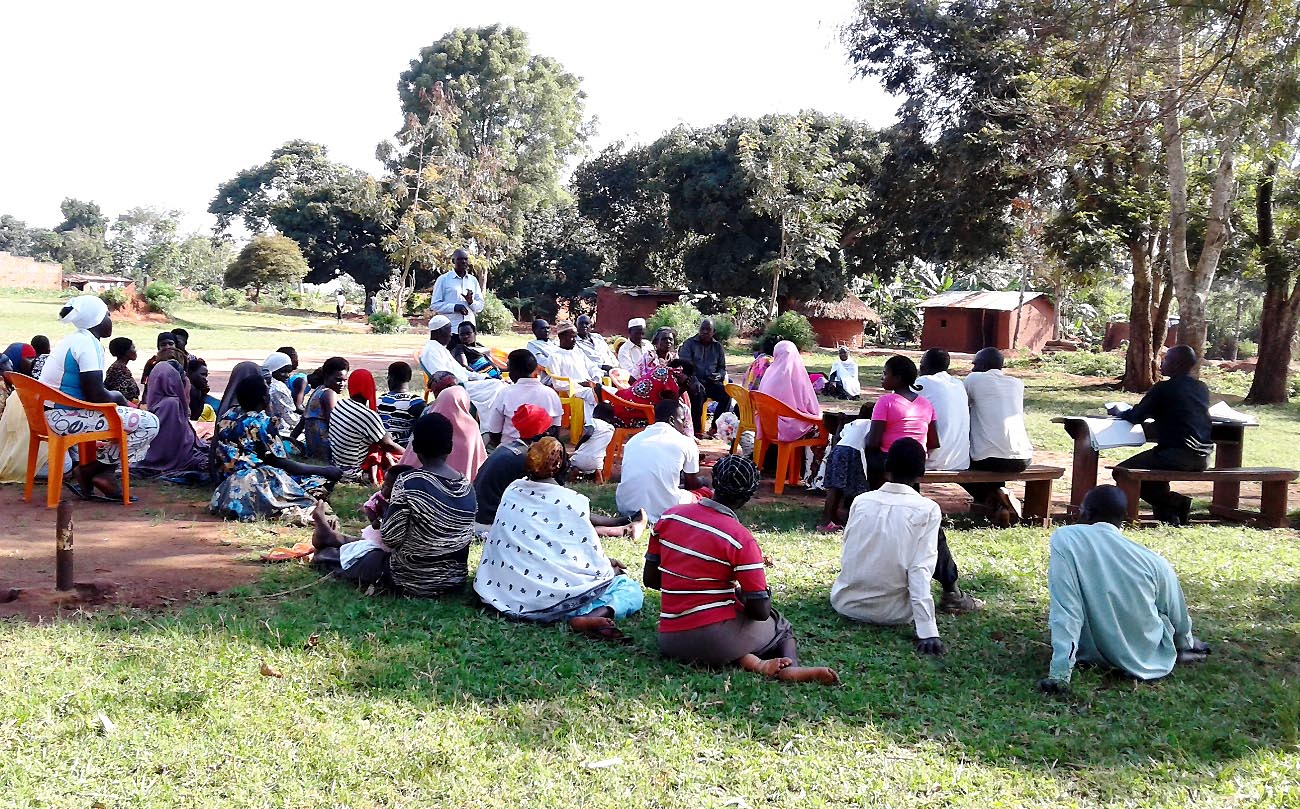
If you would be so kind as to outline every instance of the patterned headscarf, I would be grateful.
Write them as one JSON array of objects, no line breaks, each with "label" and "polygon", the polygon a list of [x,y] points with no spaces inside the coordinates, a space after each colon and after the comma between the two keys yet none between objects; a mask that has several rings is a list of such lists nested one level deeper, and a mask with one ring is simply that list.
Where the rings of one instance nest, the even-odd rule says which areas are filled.
[{"label": "patterned headscarf", "polygon": [[712,487],[715,495],[731,499],[747,499],[753,496],[759,487],[760,470],[749,457],[740,455],[728,455],[715,462],[712,474]]},{"label": "patterned headscarf", "polygon": [[561,443],[550,435],[542,438],[530,446],[526,458],[526,470],[530,478],[537,480],[554,479],[563,467],[565,460],[565,452]]}]

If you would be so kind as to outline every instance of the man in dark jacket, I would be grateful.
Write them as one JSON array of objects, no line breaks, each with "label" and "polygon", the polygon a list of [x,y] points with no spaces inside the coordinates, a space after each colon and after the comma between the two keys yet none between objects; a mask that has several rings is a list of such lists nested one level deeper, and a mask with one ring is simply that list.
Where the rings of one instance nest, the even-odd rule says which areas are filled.
[{"label": "man in dark jacket", "polygon": [[692,397],[692,427],[698,437],[706,397],[717,402],[708,436],[716,436],[718,415],[730,411],[731,400],[724,387],[727,380],[726,355],[724,347],[715,339],[714,328],[711,320],[705,318],[700,324],[697,334],[685,340],[680,347],[678,353],[679,358],[690,362],[694,367],[694,374],[703,389],[703,395]]}]

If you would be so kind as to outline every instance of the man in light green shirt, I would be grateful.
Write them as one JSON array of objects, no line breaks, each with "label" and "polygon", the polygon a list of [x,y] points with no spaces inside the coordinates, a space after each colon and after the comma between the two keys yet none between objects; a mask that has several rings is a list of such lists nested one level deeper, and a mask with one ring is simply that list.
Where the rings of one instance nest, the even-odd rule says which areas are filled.
[{"label": "man in light green shirt", "polygon": [[1108,665],[1144,681],[1168,675],[1176,665],[1203,661],[1210,651],[1208,646],[1195,640],[1180,584],[1171,566],[1163,557],[1123,536],[1119,529],[1126,512],[1126,496],[1116,486],[1100,486],[1087,493],[1081,508],[1082,524],[1061,527],[1052,534],[1049,566],[1050,628],[1053,653],[1048,678],[1039,681],[1038,688],[1047,694],[1066,691],[1076,661]]}]

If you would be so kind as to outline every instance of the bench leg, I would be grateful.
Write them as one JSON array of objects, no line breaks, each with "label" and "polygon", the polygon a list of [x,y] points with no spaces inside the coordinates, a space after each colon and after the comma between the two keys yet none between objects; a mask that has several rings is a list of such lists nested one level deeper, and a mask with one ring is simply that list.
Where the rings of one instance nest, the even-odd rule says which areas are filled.
[{"label": "bench leg", "polygon": [[[1213,468],[1217,469],[1240,468],[1243,455],[1243,445],[1241,441],[1225,441],[1216,441],[1215,455]],[[1232,510],[1238,509],[1240,502],[1240,483],[1236,482],[1220,481],[1213,484],[1212,504],[1219,509]]]},{"label": "bench leg", "polygon": [[1032,480],[1025,483],[1025,495],[1023,513],[1023,518],[1026,523],[1047,528],[1050,524],[1050,513],[1052,480]]},{"label": "bench leg", "polygon": [[1116,475],[1116,485],[1124,492],[1127,502],[1127,509],[1126,521],[1130,523],[1136,523],[1138,519],[1140,499],[1140,481],[1132,478],[1120,478]]},{"label": "bench leg", "polygon": [[1262,483],[1261,498],[1261,521],[1267,528],[1282,528],[1287,526],[1288,481],[1268,481]]}]

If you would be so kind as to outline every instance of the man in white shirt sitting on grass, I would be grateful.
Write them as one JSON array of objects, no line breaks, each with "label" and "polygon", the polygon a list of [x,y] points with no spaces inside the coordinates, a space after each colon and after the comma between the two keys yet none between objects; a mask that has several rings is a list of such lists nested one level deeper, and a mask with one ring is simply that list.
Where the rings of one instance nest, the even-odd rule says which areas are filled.
[{"label": "man in white shirt sitting on grass", "polygon": [[916,650],[921,654],[940,655],[947,651],[939,638],[930,581],[939,576],[945,591],[940,607],[950,613],[978,611],[984,604],[956,588],[957,571],[941,529],[942,512],[937,504],[921,495],[916,488],[925,470],[926,451],[915,439],[905,438],[894,442],[887,454],[885,470],[889,481],[877,490],[860,495],[852,505],[845,530],[840,572],[832,587],[830,601],[836,612],[850,619],[883,625],[913,624],[917,635]]}]

